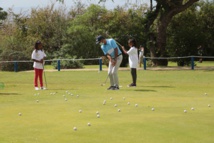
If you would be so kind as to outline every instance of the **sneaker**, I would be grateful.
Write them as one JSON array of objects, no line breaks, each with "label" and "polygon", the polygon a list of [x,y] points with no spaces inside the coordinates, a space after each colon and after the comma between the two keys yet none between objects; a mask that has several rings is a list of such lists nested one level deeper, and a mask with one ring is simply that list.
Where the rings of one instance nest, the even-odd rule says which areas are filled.
[{"label": "sneaker", "polygon": [[119,87],[118,86],[114,86],[113,90],[119,90]]},{"label": "sneaker", "polygon": [[132,83],[129,85],[127,86],[129,87],[136,87],[136,84]]},{"label": "sneaker", "polygon": [[35,90],[39,90],[39,88],[37,87],[35,87]]},{"label": "sneaker", "polygon": [[46,88],[45,87],[41,87],[41,90],[46,90]]},{"label": "sneaker", "polygon": [[110,86],[107,90],[114,90],[114,86]]}]

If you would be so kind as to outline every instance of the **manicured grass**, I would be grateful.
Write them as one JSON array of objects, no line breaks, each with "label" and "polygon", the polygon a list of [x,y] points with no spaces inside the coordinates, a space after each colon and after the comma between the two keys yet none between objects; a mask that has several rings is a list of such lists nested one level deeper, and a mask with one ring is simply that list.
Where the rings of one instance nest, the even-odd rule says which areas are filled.
[{"label": "manicured grass", "polygon": [[[214,61],[204,61],[201,63],[200,63],[197,61],[195,61],[196,67],[214,67]],[[97,69],[98,70],[99,69],[99,65],[85,65],[83,69]],[[169,61],[168,63],[168,67],[178,67],[176,62]],[[46,64],[45,69],[49,70],[53,70],[55,68],[51,65],[47,65]],[[106,65],[102,65],[102,66],[103,69],[107,69],[107,66]],[[143,64],[142,67],[143,69]],[[56,68],[55,70],[57,70]]]},{"label": "manicured grass", "polygon": [[[105,71],[99,73],[96,71],[64,71],[58,72],[46,71],[46,77],[48,84],[48,90],[42,91],[34,91],[33,82],[34,72],[0,72],[0,82],[4,83],[4,89],[0,89],[0,142],[5,143],[103,143],[213,143],[214,121],[214,95],[213,82],[214,72],[201,70],[171,71],[150,71],[138,70],[138,82],[136,88],[130,88],[126,87],[131,81],[130,71],[119,71],[119,79],[122,86],[119,91],[106,91],[107,86],[99,86],[104,82],[107,75]],[[100,114],[100,119],[95,115],[98,110]],[[77,131],[73,131],[73,127],[77,127]],[[102,105],[104,100],[106,100],[106,105]],[[69,96],[66,91],[73,94]],[[86,126],[89,121],[91,126]],[[209,103],[212,107],[207,107]],[[155,107],[155,111],[150,110]],[[22,112],[22,116],[17,115]],[[130,101],[130,105],[126,104]],[[117,107],[113,106],[117,103]],[[138,103],[138,107],[134,106]],[[193,106],[194,110],[190,110]],[[117,111],[121,108],[121,112]],[[82,109],[82,113],[78,112]],[[183,112],[187,109],[187,113]],[[50,93],[56,93],[55,95]]]}]

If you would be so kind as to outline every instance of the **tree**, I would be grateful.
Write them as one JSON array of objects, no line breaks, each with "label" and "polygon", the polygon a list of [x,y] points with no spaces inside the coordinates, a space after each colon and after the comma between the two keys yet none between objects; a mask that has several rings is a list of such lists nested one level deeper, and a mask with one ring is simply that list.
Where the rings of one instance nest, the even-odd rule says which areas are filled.
[{"label": "tree", "polygon": [[[206,35],[209,33],[201,32],[202,30],[203,32],[203,25],[201,19],[199,15],[199,4],[194,4],[187,10],[175,16],[171,22],[168,27],[167,34],[167,42],[166,49],[170,56],[181,57],[191,55],[198,55],[199,50],[198,48],[202,47],[205,43]],[[176,59],[178,65],[181,66],[188,65],[190,64],[190,60],[188,59]]]},{"label": "tree", "polygon": [[[113,10],[108,10],[103,7],[96,5],[91,5],[84,9],[82,5],[78,4],[75,8],[71,10],[70,14],[76,18],[71,19],[68,29],[67,34],[68,35],[64,42],[65,44],[62,49],[58,53],[58,57],[67,54],[74,55],[78,58],[85,58],[98,57],[103,54],[99,46],[95,44],[95,37],[101,34],[107,38],[114,38],[128,48],[127,41],[130,37],[134,37],[137,41],[141,41],[144,36],[142,31],[141,31],[143,27],[142,22],[143,20],[141,10],[142,12],[143,7],[139,7],[134,10],[132,9],[127,10],[123,7],[119,7]],[[124,57],[122,66],[127,66],[127,57]],[[77,10],[81,8],[83,10]],[[108,32],[108,34],[105,33]]]},{"label": "tree", "polygon": [[207,0],[199,3],[199,12],[198,16],[200,21],[201,26],[202,24],[202,30],[200,31],[204,31],[201,33],[205,33],[205,39],[202,45],[203,49],[203,55],[212,56],[214,55],[214,40],[213,42],[214,36],[214,2],[213,0],[211,1]]},{"label": "tree", "polygon": [[[157,35],[156,42],[157,50],[151,49],[152,56],[164,57],[168,56],[166,50],[166,42],[167,36],[166,34],[167,28],[169,24],[174,16],[190,7],[193,4],[200,0],[176,0],[172,1],[166,0],[156,0],[156,5],[153,9],[151,5],[151,7],[149,12],[148,13],[148,20],[145,26],[150,29],[152,25],[153,25],[155,20],[157,20]],[[156,65],[166,65],[168,64],[167,60],[163,60],[159,61],[157,60],[153,62]],[[148,33],[148,31],[147,30],[147,35],[152,35]],[[152,6],[152,0],[151,1],[150,0]],[[151,37],[150,40],[152,40]]]},{"label": "tree", "polygon": [[3,11],[3,8],[0,7],[0,24],[2,24],[1,20],[5,20],[7,17],[7,12]]},{"label": "tree", "polygon": [[[48,55],[48,58],[53,59],[54,55],[53,53],[61,48],[63,44],[63,38],[66,37],[66,33],[68,21],[68,18],[65,12],[65,8],[54,9],[54,4],[51,5],[44,8],[31,9],[30,16],[23,13],[17,14],[13,13],[12,9],[10,10],[8,18],[3,23],[3,27],[0,32],[0,37],[1,41],[0,46],[0,60],[4,61],[25,60],[30,60],[32,51],[34,47],[35,40],[41,40],[43,43],[43,47]],[[30,66],[25,68],[20,68],[20,70],[32,69],[32,63],[30,63]],[[5,70],[10,69],[10,65],[8,68],[4,68]],[[9,57],[8,53],[12,53]]]}]

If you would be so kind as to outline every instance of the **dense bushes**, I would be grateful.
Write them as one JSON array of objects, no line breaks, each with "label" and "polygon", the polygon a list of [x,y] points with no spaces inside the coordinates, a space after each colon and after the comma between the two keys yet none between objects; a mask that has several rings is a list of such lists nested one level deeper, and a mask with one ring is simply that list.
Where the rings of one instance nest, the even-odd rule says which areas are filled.
[{"label": "dense bushes", "polygon": [[[0,61],[6,61],[31,60],[31,54],[33,50],[34,42],[37,40],[41,40],[43,44],[43,47],[47,56],[46,60],[57,59],[66,59],[81,58],[85,59],[90,58],[97,58],[103,56],[103,54],[99,46],[95,44],[95,37],[101,34],[107,38],[114,38],[128,49],[127,40],[130,38],[135,38],[138,43],[138,47],[142,44],[145,48],[145,56],[151,56],[150,54],[152,49],[157,50],[157,43],[153,42],[157,40],[157,33],[153,32],[157,29],[157,21],[151,26],[149,35],[146,34],[145,21],[149,21],[149,13],[145,13],[149,8],[145,5],[129,7],[118,7],[113,10],[108,10],[105,8],[98,5],[91,5],[88,7],[81,3],[77,3],[77,5],[71,8],[69,12],[65,10],[65,7],[55,8],[54,4],[41,8],[32,8],[30,13],[26,14],[27,13],[14,14],[12,10],[8,12],[7,19],[1,21],[2,23],[0,30]],[[210,1],[202,1],[202,2],[194,4],[191,8],[175,16],[168,27],[167,32],[166,52],[168,57],[197,55],[199,51],[198,47],[202,47],[202,55],[206,55],[213,56],[214,50],[214,43],[212,39],[214,39],[213,27],[214,23],[214,2]],[[76,62],[70,61],[61,61],[61,68],[82,68],[83,64],[92,64],[95,62],[89,61],[75,61]],[[19,70],[27,70],[32,69],[32,63],[19,63]],[[0,63],[0,70],[6,70],[13,71],[14,67],[13,64],[6,64]],[[177,60],[179,66],[188,65],[189,61]],[[128,62],[128,56],[124,56],[121,66],[126,66]],[[148,36],[150,36],[155,40],[149,41]],[[51,64],[56,68],[56,61]],[[149,48],[149,42],[153,44]]]}]

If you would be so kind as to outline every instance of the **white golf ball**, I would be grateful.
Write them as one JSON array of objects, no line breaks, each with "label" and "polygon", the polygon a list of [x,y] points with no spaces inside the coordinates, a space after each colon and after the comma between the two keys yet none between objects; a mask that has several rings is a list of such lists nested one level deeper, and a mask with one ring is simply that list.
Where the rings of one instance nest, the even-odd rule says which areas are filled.
[{"label": "white golf ball", "polygon": [[155,111],[155,108],[150,109],[153,111]]},{"label": "white golf ball", "polygon": [[65,97],[65,95],[62,96]]},{"label": "white golf ball", "polygon": [[67,98],[65,98],[65,101],[67,101]]},{"label": "white golf ball", "polygon": [[135,107],[138,107],[138,104],[135,104]]},{"label": "white golf ball", "polygon": [[123,100],[125,100],[125,97],[123,97]]},{"label": "white golf ball", "polygon": [[80,95],[76,95],[78,99],[79,96]]},{"label": "white golf ball", "polygon": [[127,105],[130,105],[130,102],[128,102]]},{"label": "white golf ball", "polygon": [[104,106],[106,104],[106,100],[104,100],[103,103]]},{"label": "white golf ball", "polygon": [[82,113],[82,110],[79,110],[79,113]]},{"label": "white golf ball", "polygon": [[110,97],[110,101],[111,100],[114,98]]},{"label": "white golf ball", "polygon": [[117,107],[117,104],[115,104],[114,107]]},{"label": "white golf ball", "polygon": [[100,118],[100,116],[101,115],[97,114],[97,118]]},{"label": "white golf ball", "polygon": [[91,124],[89,123],[86,125],[91,126]]},{"label": "white golf ball", "polygon": [[192,106],[191,110],[194,111],[194,108]]},{"label": "white golf ball", "polygon": [[39,101],[40,100],[36,100],[37,104]]},{"label": "white golf ball", "polygon": [[204,93],[204,95],[207,95],[207,93]]},{"label": "white golf ball", "polygon": [[96,114],[99,114],[99,111],[97,111]]},{"label": "white golf ball", "polygon": [[77,127],[74,127],[73,130],[76,131],[77,131]]},{"label": "white golf ball", "polygon": [[118,113],[119,112],[122,110],[118,109]]},{"label": "white golf ball", "polygon": [[209,105],[208,103],[208,107],[211,107],[210,103]]},{"label": "white golf ball", "polygon": [[187,110],[184,110],[184,113],[187,113]]},{"label": "white golf ball", "polygon": [[17,114],[20,116],[22,116],[22,113]]}]

